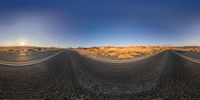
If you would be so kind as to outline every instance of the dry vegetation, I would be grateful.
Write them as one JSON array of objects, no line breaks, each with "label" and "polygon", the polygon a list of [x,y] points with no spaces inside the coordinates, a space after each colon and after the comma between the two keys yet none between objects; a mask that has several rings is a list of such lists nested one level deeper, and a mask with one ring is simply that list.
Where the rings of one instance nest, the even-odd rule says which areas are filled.
[{"label": "dry vegetation", "polygon": [[18,46],[14,47],[0,47],[0,53],[21,53],[36,52],[40,52],[51,51],[58,50],[61,48],[50,47],[46,48],[48,47],[30,47],[26,46],[22,47],[21,46]]},{"label": "dry vegetation", "polygon": [[165,49],[166,48],[162,48],[158,46],[136,46],[122,47],[106,46],[102,47],[98,47],[84,48],[77,48],[77,51],[81,53],[81,54],[85,54],[94,56],[106,58],[119,59],[130,59],[143,56],[150,55],[161,51]]},{"label": "dry vegetation", "polygon": [[160,52],[164,50],[170,49],[173,50],[190,51],[191,52],[200,52],[200,47],[198,46],[191,46],[175,47],[168,47],[152,46],[133,46],[121,47],[107,46],[104,46],[100,47],[96,47],[84,48],[80,47],[76,49],[78,52],[84,55],[94,56],[97,57],[101,58],[122,59],[131,59],[135,58],[149,55]]}]

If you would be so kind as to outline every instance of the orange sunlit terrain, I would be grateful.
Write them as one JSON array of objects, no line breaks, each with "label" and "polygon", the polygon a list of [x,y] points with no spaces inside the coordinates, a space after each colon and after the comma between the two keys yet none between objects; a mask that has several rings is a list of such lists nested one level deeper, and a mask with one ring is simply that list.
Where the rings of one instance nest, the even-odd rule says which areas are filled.
[{"label": "orange sunlit terrain", "polygon": [[100,47],[81,48],[77,48],[76,50],[80,53],[84,55],[94,56],[96,57],[108,59],[118,59],[116,60],[123,59],[132,59],[149,55],[154,54],[160,52],[164,50],[171,49],[176,50],[189,51],[196,52],[200,52],[200,47],[189,47],[191,46],[185,47],[168,47],[152,46],[117,46],[119,47],[111,46],[102,46]]},{"label": "orange sunlit terrain", "polygon": [[119,59],[130,59],[143,56],[150,55],[161,51],[165,49],[166,48],[164,48],[157,46],[130,46],[124,47],[126,46],[121,47],[107,46],[103,46],[101,47],[82,48],[78,48],[77,50],[82,54],[88,54],[92,56],[102,57],[102,58]]}]

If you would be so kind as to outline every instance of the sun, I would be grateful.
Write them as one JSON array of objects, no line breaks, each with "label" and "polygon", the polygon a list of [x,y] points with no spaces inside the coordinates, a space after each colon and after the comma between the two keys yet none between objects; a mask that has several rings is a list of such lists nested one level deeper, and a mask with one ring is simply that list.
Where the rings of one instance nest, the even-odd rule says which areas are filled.
[{"label": "sun", "polygon": [[21,41],[20,44],[20,46],[25,46],[27,44],[23,41]]}]

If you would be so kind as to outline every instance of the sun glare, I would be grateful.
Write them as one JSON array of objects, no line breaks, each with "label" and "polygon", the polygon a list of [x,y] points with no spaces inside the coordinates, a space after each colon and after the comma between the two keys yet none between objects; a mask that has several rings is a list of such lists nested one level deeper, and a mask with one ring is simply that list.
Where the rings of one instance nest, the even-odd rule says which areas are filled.
[{"label": "sun glare", "polygon": [[25,46],[27,44],[23,41],[21,41],[20,44],[20,46]]}]

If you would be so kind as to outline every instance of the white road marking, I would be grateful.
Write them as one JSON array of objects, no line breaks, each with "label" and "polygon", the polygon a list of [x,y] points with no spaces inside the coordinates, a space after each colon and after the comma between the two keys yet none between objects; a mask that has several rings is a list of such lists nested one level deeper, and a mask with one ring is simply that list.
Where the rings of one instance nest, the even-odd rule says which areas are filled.
[{"label": "white road marking", "polygon": [[185,59],[195,63],[200,64],[200,60],[196,59],[186,56],[183,55],[179,53],[173,51],[174,53],[184,58]]},{"label": "white road marking", "polygon": [[2,65],[15,66],[24,66],[31,65],[43,62],[44,61],[48,60],[57,55],[61,53],[62,52],[64,51],[59,51],[61,52],[58,52],[50,56],[39,59],[30,61],[22,62],[12,62],[4,61],[0,60],[0,64]]}]

